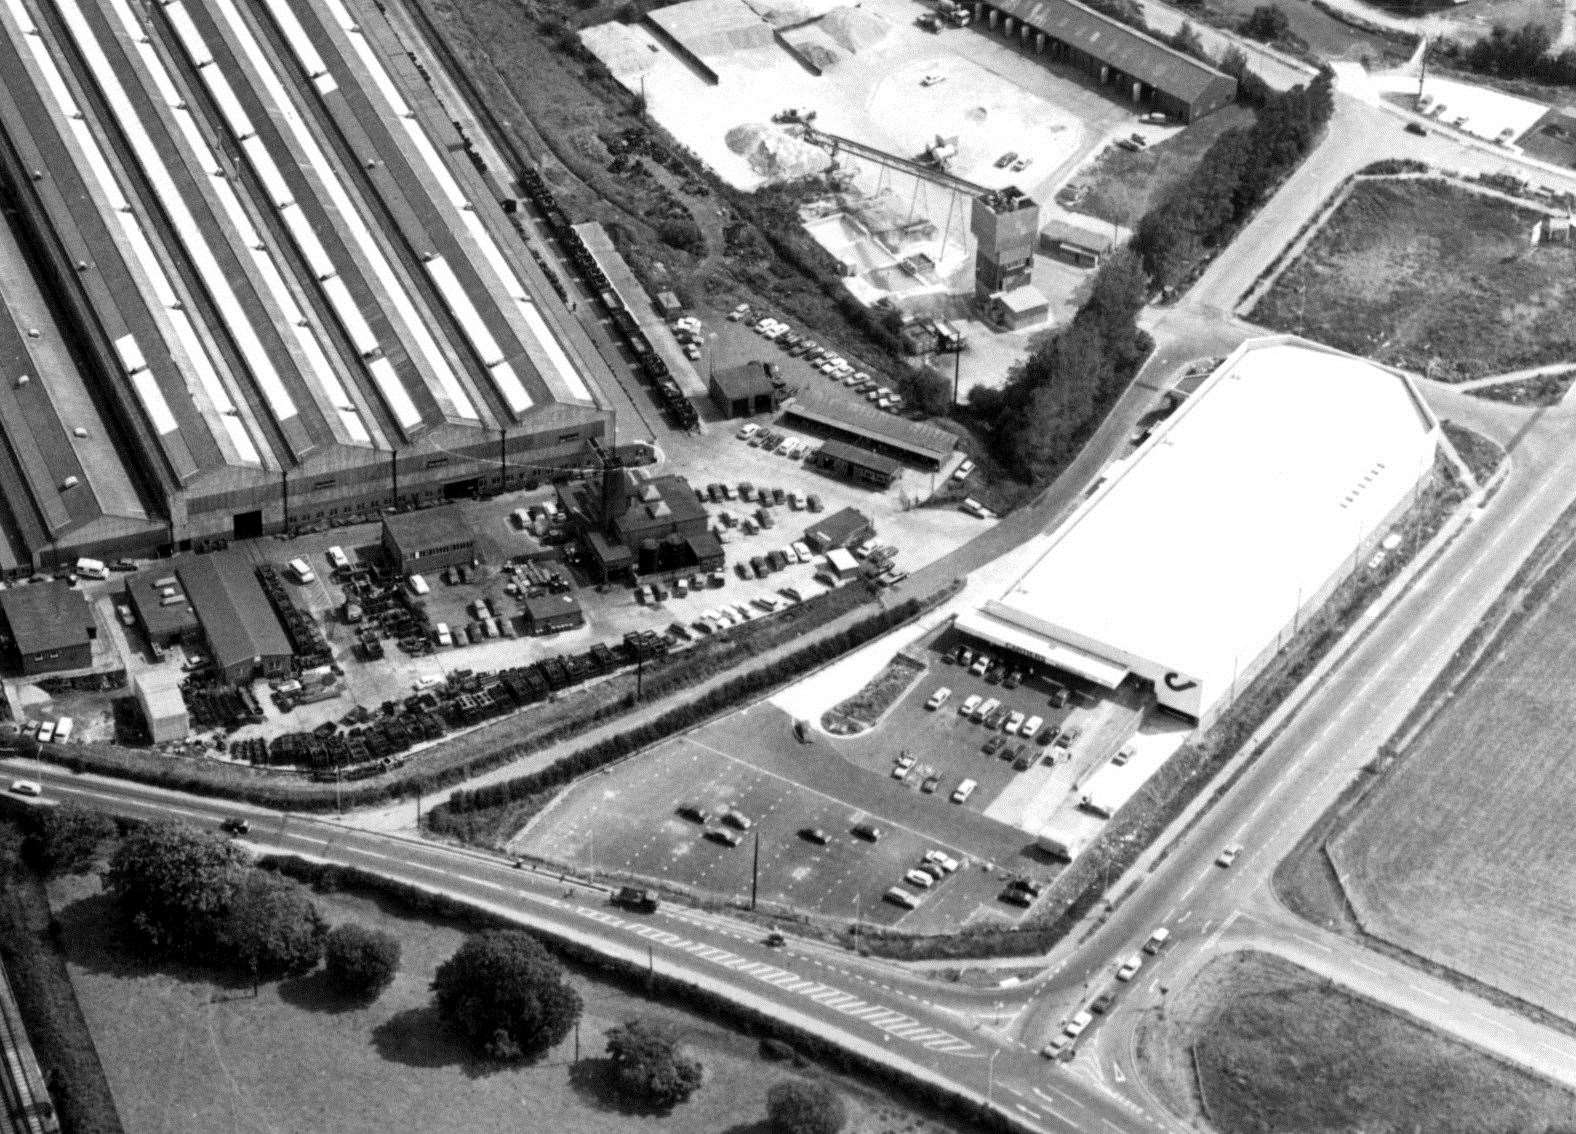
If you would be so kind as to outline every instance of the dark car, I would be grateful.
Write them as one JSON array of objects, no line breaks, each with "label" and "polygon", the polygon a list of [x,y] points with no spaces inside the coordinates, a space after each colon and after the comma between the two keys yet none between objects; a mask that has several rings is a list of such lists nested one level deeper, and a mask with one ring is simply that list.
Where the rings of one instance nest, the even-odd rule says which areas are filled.
[{"label": "dark car", "polygon": [[1014,747],[1014,759],[1013,766],[1015,770],[1020,772],[1028,770],[1034,762],[1034,757],[1025,751],[1025,747],[1021,744]]},{"label": "dark car", "polygon": [[986,755],[994,755],[997,751],[1005,746],[1005,739],[1001,736],[997,735],[990,738],[982,747],[982,752]]},{"label": "dark car", "polygon": [[221,824],[221,828],[226,832],[232,834],[247,834],[250,829],[250,824],[247,819],[239,817],[226,817]]},{"label": "dark car", "polygon": [[739,482],[737,487],[739,497],[741,501],[750,502],[755,498],[755,489],[752,483],[747,481]]},{"label": "dark car", "polygon": [[770,513],[766,508],[759,508],[757,511],[757,521],[762,529],[769,529],[775,526],[775,522]]},{"label": "dark car", "polygon": [[775,505],[783,505],[786,499],[786,492],[780,487],[775,487],[771,490],[772,502]]},{"label": "dark car", "polygon": [[770,569],[763,557],[759,556],[753,556],[750,560],[750,567],[757,579],[761,579],[766,577],[770,573]]},{"label": "dark car", "polygon": [[878,842],[882,833],[881,827],[866,822],[855,825],[852,829],[852,835],[870,842]]},{"label": "dark car", "polygon": [[763,943],[768,947],[777,948],[785,946],[786,942],[785,936],[780,932],[773,932],[768,934]]},{"label": "dark car", "polygon": [[1000,901],[1026,909],[1033,904],[1033,898],[1025,892],[1015,888],[1010,887],[1003,890],[997,897]]},{"label": "dark car", "polygon": [[743,837],[736,831],[724,828],[709,828],[705,834],[705,838],[717,843],[730,847],[737,847],[743,842]]},{"label": "dark car", "polygon": [[1039,732],[1035,738],[1035,742],[1041,746],[1046,746],[1051,744],[1055,739],[1058,733],[1057,726],[1046,724]]},{"label": "dark car", "polygon": [[1107,991],[1101,994],[1092,1001],[1089,1006],[1089,1011],[1097,1015],[1106,1013],[1114,1003],[1115,997],[1113,992]]},{"label": "dark car", "polygon": [[775,571],[779,571],[784,569],[788,566],[789,562],[787,555],[779,549],[769,552],[767,556],[767,560],[771,568]]},{"label": "dark car", "polygon": [[818,513],[823,511],[824,506],[819,496],[814,493],[806,495],[806,506],[808,510],[813,513]]},{"label": "dark car", "polygon": [[736,561],[734,564],[734,569],[736,573],[741,580],[748,580],[752,577],[752,573],[749,564],[743,561]]},{"label": "dark car", "polygon": [[808,827],[799,830],[799,836],[806,841],[818,845],[824,846],[830,843],[830,837],[824,830],[814,827]]},{"label": "dark car", "polygon": [[1003,687],[1010,690],[1018,687],[1021,683],[1023,676],[1021,671],[1015,670],[1007,675],[1003,682]]},{"label": "dark car", "polygon": [[1037,898],[1043,893],[1045,887],[1044,883],[1031,878],[1017,878],[1009,883],[1010,887],[1022,890]]},{"label": "dark car", "polygon": [[723,497],[721,484],[713,482],[707,485],[705,491],[708,500],[713,503],[721,501]]},{"label": "dark car", "polygon": [[678,813],[681,817],[697,823],[706,824],[710,818],[710,813],[705,809],[697,805],[684,805],[678,808]]},{"label": "dark car", "polygon": [[1404,128],[1407,132],[1420,136],[1427,136],[1427,129],[1420,124],[1415,122],[1408,122]]}]

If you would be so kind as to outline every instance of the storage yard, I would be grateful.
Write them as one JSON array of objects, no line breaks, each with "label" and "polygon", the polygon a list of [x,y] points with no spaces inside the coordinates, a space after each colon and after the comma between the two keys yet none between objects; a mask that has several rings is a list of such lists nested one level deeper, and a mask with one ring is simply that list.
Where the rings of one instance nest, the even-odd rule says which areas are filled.
[{"label": "storage yard", "polygon": [[[404,45],[374,6],[266,0],[195,5],[173,0],[144,12],[121,0],[101,7],[51,0],[36,20],[20,2],[0,11],[0,61],[17,77],[0,99],[0,117],[11,143],[0,152],[28,255],[65,298],[61,311],[9,339],[25,376],[5,392],[30,440],[7,451],[7,525],[0,543],[0,571],[24,573],[86,554],[122,555],[192,547],[519,485],[582,462],[588,440],[612,441],[602,388],[612,372],[511,230],[494,179],[455,130]],[[60,359],[59,341],[76,343],[84,371]],[[7,276],[27,270],[10,259]]]}]

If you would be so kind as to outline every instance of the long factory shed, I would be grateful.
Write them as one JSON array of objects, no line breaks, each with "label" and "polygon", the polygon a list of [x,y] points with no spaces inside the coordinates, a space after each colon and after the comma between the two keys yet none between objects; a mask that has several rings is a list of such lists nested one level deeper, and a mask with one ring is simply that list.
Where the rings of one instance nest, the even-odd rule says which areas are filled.
[{"label": "long factory shed", "polygon": [[[22,414],[0,395],[0,464],[19,468],[0,513],[0,572],[36,569],[81,553],[182,548],[504,488],[580,462],[588,440],[608,441],[612,419],[602,392],[612,372],[523,246],[492,185],[424,76],[439,64],[400,36],[375,5],[330,0],[154,0],[0,0],[0,66],[21,79],[0,90],[0,165],[19,207],[20,256],[0,245],[0,268],[8,277],[34,269],[53,298],[55,365],[34,358],[48,343],[43,330],[17,350],[0,319],[0,379],[31,406]],[[101,480],[66,467],[72,452],[99,460]]]}]

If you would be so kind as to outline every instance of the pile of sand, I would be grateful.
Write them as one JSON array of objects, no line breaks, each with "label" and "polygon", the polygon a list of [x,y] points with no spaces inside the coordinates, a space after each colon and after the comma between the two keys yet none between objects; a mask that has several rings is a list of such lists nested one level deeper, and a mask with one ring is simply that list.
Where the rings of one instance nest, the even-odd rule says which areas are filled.
[{"label": "pile of sand", "polygon": [[783,33],[783,39],[805,60],[823,73],[849,57],[839,43],[831,38],[816,24]]},{"label": "pile of sand", "polygon": [[791,28],[819,18],[837,6],[837,0],[744,0],[767,23],[778,29]]},{"label": "pile of sand", "polygon": [[750,123],[731,128],[725,136],[725,142],[731,151],[744,157],[754,172],[769,181],[787,181],[820,173],[831,164],[831,159],[824,151],[773,125]]},{"label": "pile of sand", "polygon": [[817,25],[828,36],[848,51],[856,54],[879,44],[891,30],[892,25],[882,16],[859,7],[840,7],[829,12]]}]

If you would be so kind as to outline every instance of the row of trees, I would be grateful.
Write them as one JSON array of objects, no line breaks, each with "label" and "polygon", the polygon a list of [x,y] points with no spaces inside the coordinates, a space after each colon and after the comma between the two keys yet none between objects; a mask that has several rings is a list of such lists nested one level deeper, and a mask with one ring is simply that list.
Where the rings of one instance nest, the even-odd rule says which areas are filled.
[{"label": "row of trees", "polygon": [[[392,936],[355,925],[341,925],[330,932],[318,908],[300,882],[254,866],[238,846],[219,836],[183,823],[155,822],[138,827],[121,840],[110,860],[104,886],[116,904],[131,942],[151,955],[247,974],[254,982],[308,972],[327,956],[329,982],[343,994],[358,997],[377,996],[392,980],[399,966],[399,944]],[[78,849],[82,837],[79,833],[52,843]],[[64,829],[77,833],[78,824],[68,819]]]},{"label": "row of trees", "polygon": [[1191,175],[1175,187],[1139,221],[1132,245],[1156,288],[1174,288],[1184,283],[1199,263],[1228,242],[1242,224],[1311,150],[1333,111],[1332,74],[1326,69],[1309,84],[1267,97],[1253,126],[1226,132],[1208,149]]},{"label": "row of trees", "polygon": [[1093,278],[1091,294],[1071,321],[1021,363],[1000,393],[977,387],[971,394],[971,406],[989,420],[994,450],[1019,478],[1038,484],[1053,477],[1089,437],[1135,373],[1151,345],[1135,322],[1148,297],[1142,265],[1134,254],[1123,250],[1109,259]]},{"label": "row of trees", "polygon": [[1517,28],[1497,24],[1489,34],[1466,46],[1447,40],[1440,45],[1441,53],[1476,72],[1508,78],[1527,79],[1558,85],[1576,85],[1576,48],[1553,52],[1556,37],[1552,27],[1536,23],[1529,23]]}]

